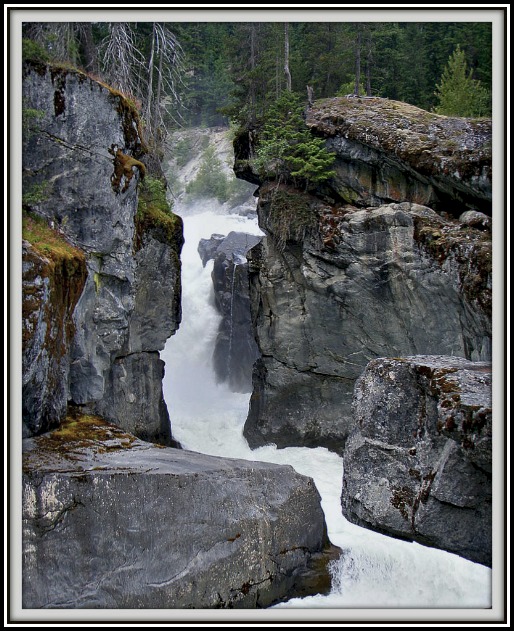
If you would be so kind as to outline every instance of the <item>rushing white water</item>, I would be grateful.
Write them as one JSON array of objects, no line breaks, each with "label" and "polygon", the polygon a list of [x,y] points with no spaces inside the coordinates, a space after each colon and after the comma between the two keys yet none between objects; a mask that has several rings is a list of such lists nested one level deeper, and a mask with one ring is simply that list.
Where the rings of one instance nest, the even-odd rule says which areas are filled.
[{"label": "rushing white water", "polygon": [[185,245],[182,253],[183,319],[179,332],[169,340],[162,356],[166,364],[164,394],[171,417],[173,436],[187,449],[218,456],[258,460],[291,465],[300,473],[313,478],[321,495],[330,540],[343,550],[342,558],[334,569],[332,593],[326,596],[316,596],[291,600],[277,607],[341,608],[486,608],[491,606],[491,570],[445,552],[393,539],[353,525],[342,517],[340,502],[343,463],[341,458],[325,449],[291,448],[277,450],[273,445],[251,451],[242,433],[248,409],[249,395],[233,393],[224,385],[217,385],[211,365],[212,354],[220,319],[212,300],[211,261],[203,268],[197,249],[200,238],[209,238],[214,233],[228,234],[231,230],[260,234],[256,220],[234,215],[221,214],[219,209],[207,210],[204,204],[200,212],[176,210],[184,219]]}]

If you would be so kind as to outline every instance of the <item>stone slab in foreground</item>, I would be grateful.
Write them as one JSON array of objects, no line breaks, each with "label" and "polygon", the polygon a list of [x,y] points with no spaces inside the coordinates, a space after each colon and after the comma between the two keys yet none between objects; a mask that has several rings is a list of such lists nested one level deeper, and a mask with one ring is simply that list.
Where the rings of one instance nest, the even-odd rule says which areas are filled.
[{"label": "stone slab in foreground", "polygon": [[328,544],[319,495],[311,479],[298,474],[290,467],[249,461],[217,458],[144,442],[95,417],[82,416],[68,421],[55,432],[23,441],[23,607],[28,608],[173,608],[262,607],[284,598],[330,588],[322,553]]},{"label": "stone slab in foreground", "polygon": [[472,362],[462,358],[442,356],[413,356],[393,359],[382,358],[371,361],[356,383],[353,403],[356,427],[345,446],[342,501],[343,513],[352,522],[380,532],[446,550],[476,562],[490,566],[492,562],[492,486],[491,482],[492,450],[491,365],[484,362]]}]

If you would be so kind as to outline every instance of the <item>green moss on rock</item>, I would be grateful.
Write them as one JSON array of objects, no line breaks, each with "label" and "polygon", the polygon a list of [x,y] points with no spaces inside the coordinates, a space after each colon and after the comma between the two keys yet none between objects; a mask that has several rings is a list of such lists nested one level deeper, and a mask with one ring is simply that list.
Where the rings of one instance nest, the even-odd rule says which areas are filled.
[{"label": "green moss on rock", "polygon": [[137,438],[98,416],[71,409],[67,415],[65,420],[59,427],[36,438],[37,450],[24,455],[24,460],[23,464],[26,469],[32,469],[30,459],[55,455],[70,460],[78,459],[85,450],[91,450],[98,454],[129,449],[141,442]]},{"label": "green moss on rock", "polygon": [[135,250],[140,249],[145,233],[151,230],[152,236],[161,242],[170,245],[177,254],[177,258],[183,244],[183,223],[181,218],[172,212],[171,207],[166,198],[166,184],[158,178],[148,177],[139,189],[138,206],[135,221]]},{"label": "green moss on rock", "polygon": [[[72,316],[73,310],[82,292],[87,274],[85,254],[72,245],[59,233],[49,227],[44,219],[24,213],[22,227],[22,237],[33,247],[25,256],[30,268],[24,273],[24,287],[22,305],[22,315],[25,323],[22,330],[22,340],[24,350],[30,342],[41,309],[43,309],[47,320],[46,337],[47,350],[55,357],[60,357],[64,354],[67,343],[74,331]],[[47,304],[42,304],[43,295],[34,281],[38,276],[49,281],[50,298]],[[55,329],[58,322],[63,329]]]}]

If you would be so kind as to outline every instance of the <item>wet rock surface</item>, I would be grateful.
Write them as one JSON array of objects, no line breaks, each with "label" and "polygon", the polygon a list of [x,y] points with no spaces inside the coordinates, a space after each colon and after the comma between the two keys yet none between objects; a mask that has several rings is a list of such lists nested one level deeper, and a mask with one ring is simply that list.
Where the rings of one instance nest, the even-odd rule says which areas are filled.
[{"label": "wet rock surface", "polygon": [[68,403],[67,379],[70,367],[69,353],[75,331],[72,320],[72,314],[85,283],[86,273],[85,257],[81,251],[63,243],[65,254],[56,255],[56,248],[50,249],[46,256],[24,239],[22,247],[23,266],[22,271],[22,306],[23,322],[22,347],[23,351],[22,362],[22,410],[23,438],[55,428],[65,417]]},{"label": "wet rock surface", "polygon": [[[162,350],[166,341],[177,329],[180,321],[180,261],[181,234],[167,243],[156,227],[142,231],[136,220],[138,200],[137,184],[146,171],[141,159],[145,151],[139,134],[137,114],[121,94],[78,71],[41,64],[27,64],[24,68],[23,89],[24,107],[38,114],[29,121],[23,148],[23,193],[30,198],[30,211],[48,222],[48,226],[84,254],[87,274],[82,291],[67,316],[72,322],[60,323],[75,332],[69,341],[58,384],[42,365],[25,379],[25,389],[50,380],[67,401],[101,413],[110,420],[140,433],[141,419],[151,417],[153,425],[139,434],[170,443],[169,421],[163,399],[161,382],[151,381],[162,373],[162,369],[152,369],[155,354]],[[129,402],[126,397],[123,364],[130,375],[127,380],[138,383],[138,397]],[[46,429],[35,423],[30,432]],[[39,354],[54,353],[53,349],[46,347]],[[138,375],[132,373],[136,366],[143,368]],[[137,362],[130,356],[139,353]]]},{"label": "wet rock surface", "polygon": [[446,550],[490,567],[492,560],[492,491],[491,484],[492,452],[491,365],[484,362],[472,362],[462,358],[442,356],[414,356],[401,358],[381,358],[373,360],[356,382],[353,404],[356,426],[346,444],[343,456],[345,464],[342,497],[343,514],[352,522],[373,530]]},{"label": "wet rock surface", "polygon": [[251,318],[247,252],[260,242],[262,237],[245,233],[231,232],[225,237],[221,235],[214,235],[209,239],[201,239],[198,250],[204,264],[210,259],[214,259],[212,275],[215,305],[222,316],[213,355],[213,366],[219,382],[226,382],[234,392],[252,392],[252,370],[259,353]]}]

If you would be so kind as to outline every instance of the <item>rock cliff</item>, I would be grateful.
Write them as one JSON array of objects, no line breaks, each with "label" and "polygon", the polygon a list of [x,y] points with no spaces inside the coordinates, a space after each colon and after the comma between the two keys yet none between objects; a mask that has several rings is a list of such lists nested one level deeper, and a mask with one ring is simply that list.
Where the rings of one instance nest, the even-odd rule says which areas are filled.
[{"label": "rock cliff", "polygon": [[22,408],[23,438],[55,428],[65,418],[67,409],[67,385],[70,366],[70,348],[75,332],[73,312],[84,286],[87,273],[84,253],[71,245],[60,235],[48,228],[45,221],[38,220],[34,217],[24,217],[24,233],[31,241],[24,239],[22,246],[22,314],[23,318],[22,329],[23,370],[22,383],[23,393]]},{"label": "rock cliff", "polygon": [[330,581],[327,566],[329,549],[319,495],[312,481],[286,466],[219,458],[148,444],[93,416],[69,417],[59,430],[24,441],[23,468],[23,533],[24,541],[23,608],[145,608],[149,609],[263,607],[287,597],[329,591]]},{"label": "rock cliff", "polygon": [[491,350],[491,121],[462,119],[439,116],[399,102],[380,99],[333,98],[316,102],[306,112],[306,123],[314,135],[325,137],[327,148],[335,152],[334,175],[325,182],[299,190],[290,182],[263,182],[252,165],[259,139],[259,129],[241,132],[234,140],[236,175],[259,185],[258,222],[268,237],[249,253],[253,317],[261,356],[254,370],[254,386],[245,434],[251,446],[272,442],[278,445],[322,445],[341,453],[353,424],[351,406],[354,383],[368,362],[375,357],[423,354],[455,355],[478,361],[490,360]]},{"label": "rock cliff", "polygon": [[204,264],[210,259],[214,259],[212,275],[215,305],[222,316],[216,341],[213,357],[213,366],[219,381],[227,383],[233,392],[252,392],[252,374],[253,364],[260,355],[255,340],[251,317],[248,266],[246,256],[248,251],[261,241],[261,237],[244,233],[232,232],[225,237],[214,235],[209,239],[201,239],[198,250]]},{"label": "rock cliff", "polygon": [[[47,391],[47,405],[29,404],[26,411],[26,435],[43,431],[62,419],[68,402],[102,414],[106,418],[143,438],[171,444],[169,420],[161,389],[163,366],[159,356],[167,338],[177,329],[180,319],[180,250],[182,243],[181,220],[175,216],[138,213],[138,183],[145,173],[144,149],[139,132],[137,112],[123,95],[78,71],[36,63],[26,63],[24,67],[23,94],[24,143],[23,150],[23,196],[25,209],[35,216],[45,220],[48,228],[61,240],[82,253],[85,267],[73,284],[65,319],[53,319],[53,326],[70,332],[59,352],[61,356],[57,383],[55,370],[49,375],[44,358],[55,354],[41,321],[38,331],[24,327],[27,349],[24,365],[24,399],[28,402],[41,383],[53,384]],[[39,273],[31,265],[28,245],[25,269],[33,284],[64,287],[58,278]],[[29,418],[46,407],[60,411],[50,422]],[[39,300],[33,291],[32,301]]]},{"label": "rock cliff", "polygon": [[491,234],[441,217],[428,207],[408,202],[363,209],[346,206],[329,206],[315,196],[274,184],[260,188],[259,221],[269,237],[249,253],[253,312],[261,358],[254,373],[254,388],[244,435],[253,447],[271,441],[279,445],[321,445],[341,453],[347,436],[353,425],[351,403],[355,381],[371,358],[383,356],[400,356],[431,353],[462,356],[479,362],[491,359]]},{"label": "rock cliff", "polygon": [[372,360],[358,380],[353,401],[356,426],[346,444],[342,499],[343,513],[352,522],[391,535],[416,541],[455,553],[473,561],[490,566],[492,561],[492,458],[491,365],[483,362],[473,362],[457,357],[418,356],[401,358]]},{"label": "rock cliff", "polygon": [[408,104],[381,98],[334,98],[318,101],[308,110],[306,122],[313,132],[327,139],[327,148],[336,152],[335,176],[330,183],[331,192],[346,202],[361,206],[376,206],[384,203],[409,201],[428,206],[456,217],[469,208],[491,214],[492,185],[492,128],[490,119],[466,119],[433,114]]}]

